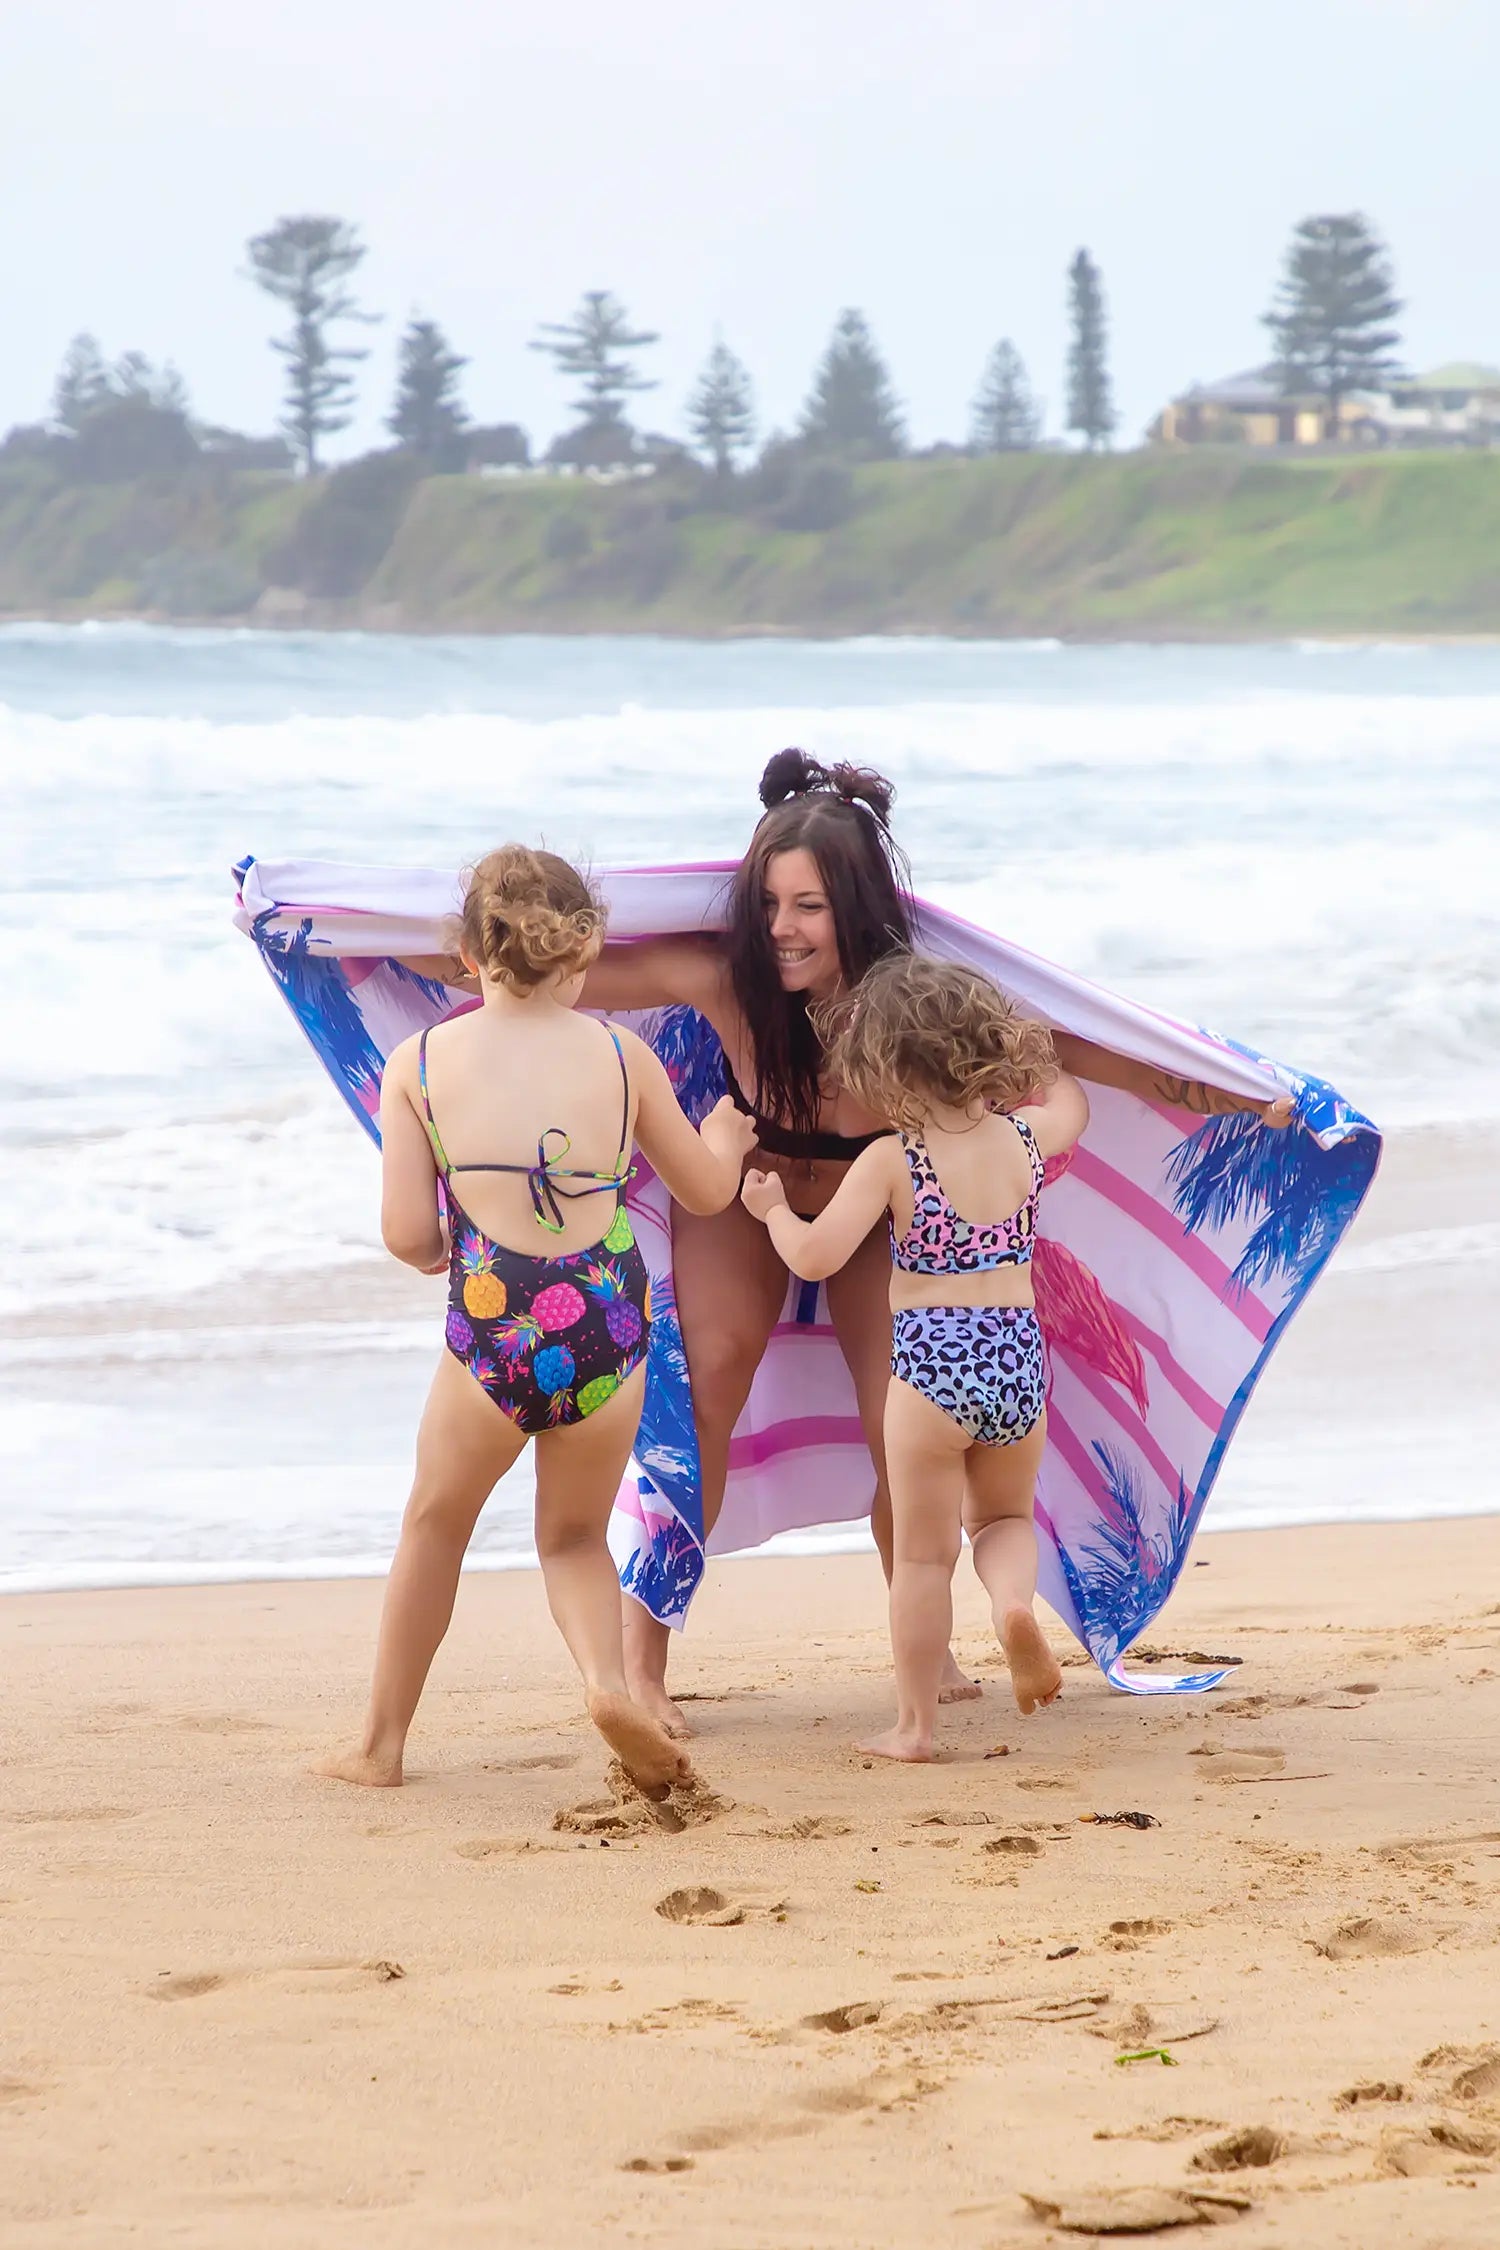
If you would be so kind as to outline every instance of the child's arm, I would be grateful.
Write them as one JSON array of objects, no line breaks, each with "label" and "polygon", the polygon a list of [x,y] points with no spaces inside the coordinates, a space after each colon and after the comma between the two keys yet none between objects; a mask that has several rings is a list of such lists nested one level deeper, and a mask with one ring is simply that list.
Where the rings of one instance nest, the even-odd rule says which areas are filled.
[{"label": "child's arm", "polygon": [[1087,1127],[1090,1114],[1089,1102],[1082,1086],[1068,1072],[1060,1072],[1057,1078],[1035,1099],[1015,1113],[1023,1118],[1031,1130],[1039,1151],[1044,1158],[1060,1154],[1074,1145]]},{"label": "child's arm", "polygon": [[774,1247],[791,1272],[807,1281],[820,1281],[846,1264],[890,1205],[897,1181],[893,1154],[899,1146],[893,1135],[877,1140],[857,1158],[824,1211],[812,1220],[803,1220],[788,1208],[781,1176],[752,1170],[746,1177],[740,1194],[747,1209],[767,1225]]},{"label": "child's arm", "polygon": [[381,1097],[382,1185],[381,1228],[384,1244],[393,1256],[423,1272],[441,1272],[447,1264],[448,1245],[438,1206],[438,1168],[427,1129],[417,1107],[416,1038],[408,1039],[394,1050],[384,1072]]},{"label": "child's arm", "polygon": [[631,1081],[637,1096],[635,1137],[644,1155],[682,1208],[698,1216],[712,1216],[728,1207],[739,1191],[741,1168],[755,1141],[755,1125],[725,1096],[696,1130],[684,1116],[664,1067],[652,1049],[626,1029],[619,1032],[630,1058]]}]

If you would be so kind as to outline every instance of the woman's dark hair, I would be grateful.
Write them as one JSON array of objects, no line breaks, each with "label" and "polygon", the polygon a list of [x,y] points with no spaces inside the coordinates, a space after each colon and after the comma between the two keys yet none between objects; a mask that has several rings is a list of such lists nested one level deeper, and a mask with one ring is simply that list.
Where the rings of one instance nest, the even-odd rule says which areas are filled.
[{"label": "woman's dark hair", "polygon": [[877,959],[911,949],[913,912],[908,864],[888,828],[894,789],[879,773],[844,763],[827,768],[798,749],[785,749],[771,758],[762,775],[759,794],[766,809],[731,886],[726,924],[726,948],[733,990],[750,1032],[756,1063],[755,1104],[761,1113],[800,1133],[818,1130],[824,1047],[808,1015],[806,996],[782,989],[765,906],[767,864],[775,855],[801,848],[814,857],[832,912],[844,983],[852,989]]}]

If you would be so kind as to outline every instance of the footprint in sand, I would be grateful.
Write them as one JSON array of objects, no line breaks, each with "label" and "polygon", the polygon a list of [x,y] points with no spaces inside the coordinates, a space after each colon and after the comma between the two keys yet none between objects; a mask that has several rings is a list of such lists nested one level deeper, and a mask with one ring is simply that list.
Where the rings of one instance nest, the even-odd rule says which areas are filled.
[{"label": "footprint in sand", "polygon": [[1341,2091],[1335,2098],[1334,2107],[1342,2109],[1351,2109],[1384,2104],[1403,2104],[1408,2098],[1408,2090],[1402,2082],[1385,2080],[1361,2081]]},{"label": "footprint in sand", "polygon": [[1468,1831],[1446,1836],[1427,1835],[1413,1838],[1394,1840],[1377,1848],[1376,1857],[1395,1862],[1439,1862],[1470,1854],[1494,1855],[1500,1848],[1500,1830]]},{"label": "footprint in sand", "polygon": [[1482,2160],[1494,2155],[1500,2146],[1500,2135],[1488,2128],[1474,2126],[1466,2121],[1437,2118],[1420,2128],[1393,2124],[1381,2136],[1377,2146],[1375,2174],[1379,2177],[1417,2178],[1490,2169]]},{"label": "footprint in sand", "polygon": [[1361,1916],[1342,1921],[1324,1937],[1314,1941],[1315,1950],[1329,1960],[1389,1959],[1431,1949],[1452,1934],[1452,1925],[1429,1924],[1414,1918],[1401,1919]]},{"label": "footprint in sand", "polygon": [[745,1921],[745,1907],[710,1885],[695,1885],[673,1890],[656,1902],[655,1912],[664,1919],[681,1924],[702,1924],[712,1926],[733,1926]]},{"label": "footprint in sand", "polygon": [[16,2104],[40,2097],[46,2092],[42,2085],[16,2078],[0,2077],[0,2107]]},{"label": "footprint in sand", "polygon": [[766,1839],[799,1842],[837,1838],[853,1833],[853,1823],[837,1816],[815,1814],[800,1816],[786,1826],[765,1828],[758,1832]]},{"label": "footprint in sand", "polygon": [[1170,1921],[1149,1917],[1117,1919],[1111,1923],[1099,1942],[1106,1950],[1127,1951],[1138,1950],[1146,1941],[1170,1933],[1173,1926]]},{"label": "footprint in sand", "polygon": [[679,2156],[654,2157],[638,2156],[625,2161],[619,2168],[627,2173],[664,2174],[678,2174],[694,2169],[695,2159],[690,2156]]},{"label": "footprint in sand", "polygon": [[1417,2067],[1424,2077],[1438,2080],[1447,2097],[1466,2104],[1489,2103],[1500,2097],[1500,2046],[1463,2047],[1444,2045],[1424,2056]]},{"label": "footprint in sand", "polygon": [[1252,2199],[1236,2193],[1195,2187],[1175,2188],[1132,2187],[1086,2191],[1067,2190],[1057,2195],[1023,2195],[1035,2216],[1070,2233],[1100,2236],[1139,2235],[1230,2219],[1253,2208]]},{"label": "footprint in sand", "polygon": [[1219,1744],[1206,1743],[1187,1753],[1199,1762],[1199,1777],[1216,1783],[1227,1784],[1265,1781],[1284,1774],[1286,1753],[1278,1747],[1266,1745],[1240,1750],[1225,1750]]},{"label": "footprint in sand", "polygon": [[203,1972],[167,1975],[162,1976],[155,1985],[145,1988],[149,1997],[171,2001],[201,1997],[224,1986],[228,1980],[222,1974]]},{"label": "footprint in sand", "polygon": [[871,2001],[858,2001],[800,2018],[803,2027],[838,2034],[843,2034],[878,2023],[884,2012],[883,2004]]},{"label": "footprint in sand", "polygon": [[1191,2169],[1201,2172],[1218,2173],[1271,2167],[1288,2153],[1290,2144],[1286,2136],[1265,2125],[1238,2129],[1198,2150],[1191,2159]]},{"label": "footprint in sand", "polygon": [[1044,1847],[1038,1836],[1021,1833],[1008,1833],[985,1840],[980,1847],[982,1852],[1016,1858],[1034,1858],[1043,1855]]}]

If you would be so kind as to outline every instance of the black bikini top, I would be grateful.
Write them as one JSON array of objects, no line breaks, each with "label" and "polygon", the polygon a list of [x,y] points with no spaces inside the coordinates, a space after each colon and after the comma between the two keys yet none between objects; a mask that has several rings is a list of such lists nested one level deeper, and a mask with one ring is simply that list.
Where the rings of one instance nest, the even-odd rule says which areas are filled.
[{"label": "black bikini top", "polygon": [[[418,1052],[419,1084],[427,1129],[445,1183],[456,1172],[486,1172],[525,1175],[529,1186],[537,1223],[554,1234],[563,1232],[566,1220],[558,1199],[575,1200],[614,1188],[619,1199],[633,1173],[628,1167],[630,1090],[627,1067],[618,1035],[612,1026],[604,1025],[620,1065],[623,1087],[623,1103],[620,1150],[614,1172],[604,1173],[568,1168],[563,1161],[570,1149],[569,1136],[559,1128],[547,1128],[539,1138],[536,1164],[476,1163],[454,1165],[447,1157],[433,1117],[428,1090],[426,1067],[427,1029],[421,1033]],[[563,1145],[550,1157],[545,1143],[555,1136]],[[557,1184],[564,1179],[590,1182],[585,1186],[566,1188]]]},{"label": "black bikini top", "polygon": [[876,1141],[894,1130],[888,1127],[865,1135],[849,1136],[823,1131],[802,1132],[777,1124],[757,1111],[741,1089],[726,1055],[724,1061],[726,1090],[737,1109],[756,1125],[758,1145],[768,1153],[791,1159],[851,1162]]}]

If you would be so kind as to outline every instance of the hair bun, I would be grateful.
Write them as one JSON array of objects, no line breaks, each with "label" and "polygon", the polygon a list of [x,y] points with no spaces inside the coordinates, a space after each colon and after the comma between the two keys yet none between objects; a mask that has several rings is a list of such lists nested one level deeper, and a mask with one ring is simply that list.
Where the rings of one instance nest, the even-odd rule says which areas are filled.
[{"label": "hair bun", "polygon": [[859,802],[865,804],[883,826],[887,825],[895,794],[893,787],[883,776],[874,770],[840,762],[826,772],[826,786],[846,802]]},{"label": "hair bun", "polygon": [[802,795],[827,788],[830,778],[826,768],[799,748],[786,748],[773,755],[764,768],[759,785],[761,803],[769,810],[790,797]]}]

